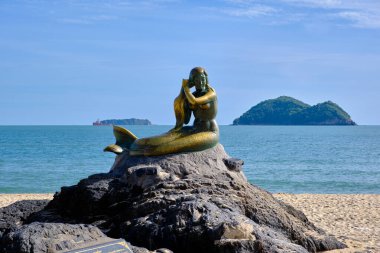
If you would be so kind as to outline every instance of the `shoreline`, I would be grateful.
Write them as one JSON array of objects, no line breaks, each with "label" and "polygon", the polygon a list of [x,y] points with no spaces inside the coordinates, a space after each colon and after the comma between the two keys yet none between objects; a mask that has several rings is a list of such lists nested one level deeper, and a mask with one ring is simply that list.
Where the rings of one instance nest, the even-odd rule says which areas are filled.
[{"label": "shoreline", "polygon": [[[304,212],[308,219],[318,227],[324,230],[346,244],[349,248],[342,250],[334,250],[328,252],[335,253],[342,252],[346,253],[357,252],[380,252],[380,194],[301,194],[275,193],[274,197]],[[9,194],[5,193],[0,195],[0,208],[4,207],[21,200],[44,199],[53,199],[53,193],[37,194]]]}]

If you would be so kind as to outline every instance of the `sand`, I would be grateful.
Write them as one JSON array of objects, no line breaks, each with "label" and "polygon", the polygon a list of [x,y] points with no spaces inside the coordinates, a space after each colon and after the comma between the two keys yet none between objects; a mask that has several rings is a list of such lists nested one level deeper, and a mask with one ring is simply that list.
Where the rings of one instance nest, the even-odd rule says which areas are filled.
[{"label": "sand", "polygon": [[328,233],[335,236],[341,241],[345,243],[350,248],[343,250],[336,250],[328,252],[342,252],[346,253],[351,252],[380,252],[380,195],[360,194],[275,194],[275,197],[287,203],[304,212],[308,219],[317,226],[323,229]]},{"label": "sand", "polygon": [[17,201],[24,200],[34,200],[49,199],[53,199],[53,194],[0,194],[0,208],[3,207],[7,206]]},{"label": "sand", "polygon": [[[275,197],[287,203],[304,212],[311,222],[323,229],[329,234],[333,235],[346,244],[349,248],[342,250],[329,251],[329,253],[336,253],[340,252],[344,253],[363,252],[380,252],[380,195],[362,194],[275,194]],[[27,199],[52,199],[53,194],[0,194],[0,208],[9,205],[14,202]]]}]

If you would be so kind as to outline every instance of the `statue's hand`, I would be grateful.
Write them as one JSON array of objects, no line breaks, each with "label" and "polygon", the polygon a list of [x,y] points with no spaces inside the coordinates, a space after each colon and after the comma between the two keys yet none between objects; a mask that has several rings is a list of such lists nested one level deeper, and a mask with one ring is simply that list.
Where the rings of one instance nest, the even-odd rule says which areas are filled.
[{"label": "statue's hand", "polygon": [[182,82],[182,87],[184,88],[188,87],[188,80],[187,79],[183,79]]},{"label": "statue's hand", "polygon": [[183,79],[182,82],[182,87],[185,88],[185,87],[192,88],[194,86],[191,82],[190,83],[188,79]]}]

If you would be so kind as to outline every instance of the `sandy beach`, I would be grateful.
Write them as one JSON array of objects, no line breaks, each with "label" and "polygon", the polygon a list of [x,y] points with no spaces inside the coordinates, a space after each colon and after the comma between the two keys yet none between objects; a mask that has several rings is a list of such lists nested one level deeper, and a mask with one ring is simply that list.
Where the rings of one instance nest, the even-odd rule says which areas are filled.
[{"label": "sandy beach", "polygon": [[349,248],[344,250],[340,250],[328,251],[333,253],[340,252],[348,253],[359,252],[380,252],[380,195],[362,194],[275,194],[275,197],[287,203],[304,212],[311,222],[323,229],[328,233],[335,236],[341,241],[345,243]]},{"label": "sandy beach", "polygon": [[48,194],[0,194],[0,208],[7,206],[17,201],[24,200],[36,200],[49,199],[53,199],[53,194],[46,193]]},{"label": "sandy beach", "polygon": [[[362,194],[281,194],[273,195],[277,198],[287,203],[304,212],[310,221],[330,234],[335,236],[340,240],[348,245],[349,249],[328,251],[332,253],[342,252],[346,253],[353,252],[380,252],[380,195]],[[11,204],[17,201],[28,199],[52,199],[53,194],[0,194],[0,208]]]}]

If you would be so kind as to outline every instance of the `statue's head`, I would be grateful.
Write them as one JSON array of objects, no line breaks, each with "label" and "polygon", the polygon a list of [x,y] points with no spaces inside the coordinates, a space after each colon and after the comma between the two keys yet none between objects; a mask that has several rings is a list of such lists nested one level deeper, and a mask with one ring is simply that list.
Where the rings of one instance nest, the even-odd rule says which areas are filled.
[{"label": "statue's head", "polygon": [[196,90],[200,90],[202,91],[206,89],[207,86],[208,88],[208,77],[207,73],[205,69],[201,67],[196,67],[192,69],[189,76],[189,84],[190,82],[191,86],[195,86]]}]

